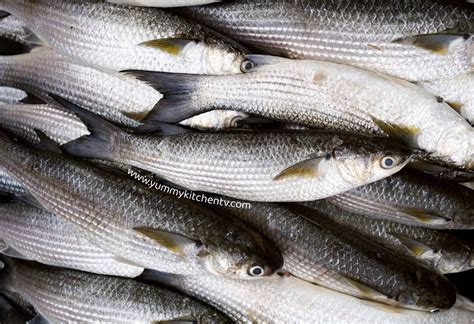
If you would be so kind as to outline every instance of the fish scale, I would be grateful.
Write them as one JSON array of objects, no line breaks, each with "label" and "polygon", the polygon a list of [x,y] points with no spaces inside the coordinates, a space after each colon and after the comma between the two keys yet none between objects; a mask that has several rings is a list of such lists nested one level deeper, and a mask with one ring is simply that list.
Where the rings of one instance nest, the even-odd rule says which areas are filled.
[{"label": "fish scale", "polygon": [[[134,69],[152,70],[179,73],[207,73],[211,74],[240,73],[240,65],[243,60],[241,51],[235,43],[229,40],[223,40],[220,35],[189,21],[159,9],[117,6],[98,0],[76,0],[72,1],[46,0],[39,1],[29,0],[14,1],[10,0],[1,0],[0,8],[13,14],[22,20],[46,43],[63,54],[92,65],[115,71]],[[143,43],[157,40],[172,41],[170,50],[167,44],[160,46],[144,46]],[[180,44],[181,40],[187,43]]]},{"label": "fish scale", "polygon": [[[258,264],[264,271],[260,275],[269,275],[281,267],[281,258],[261,236],[237,222],[223,221],[219,216],[198,205],[158,191],[151,192],[133,180],[105,172],[90,165],[59,155],[24,148],[10,141],[3,135],[0,147],[4,150],[0,162],[3,168],[19,182],[48,210],[75,227],[100,248],[135,265],[167,272],[226,275],[247,278],[251,265]],[[177,243],[177,250],[183,249],[182,255],[134,229],[142,226],[176,235],[184,236],[190,243],[182,247]],[[235,233],[231,238],[227,233]],[[157,232],[157,237],[164,234]]]},{"label": "fish scale", "polygon": [[441,0],[427,2],[422,0],[398,1],[369,0],[365,1],[343,0],[338,1],[316,0],[244,0],[213,4],[207,6],[178,8],[175,12],[219,31],[236,40],[271,54],[299,59],[311,59],[324,60],[351,65],[396,76],[410,80],[434,80],[468,72],[470,68],[471,54],[469,50],[469,42],[462,42],[443,56],[412,45],[393,43],[395,39],[417,35],[440,33],[446,30],[454,30],[454,33],[468,33],[473,31],[474,12],[465,5],[454,4]]},{"label": "fish scale", "polygon": [[128,323],[132,321],[143,322],[154,322],[178,320],[187,320],[209,322],[227,322],[228,320],[225,316],[211,307],[180,294],[167,289],[142,283],[128,279],[94,275],[76,271],[51,268],[10,260],[8,264],[7,280],[6,285],[8,289],[19,293],[30,302],[43,317],[51,323],[76,322],[90,323],[105,322]]},{"label": "fish scale", "polygon": [[132,118],[139,119],[148,113],[161,97],[160,93],[143,83],[132,78],[117,74],[106,73],[80,64],[61,56],[46,48],[41,48],[30,53],[21,55],[5,57],[0,57],[0,83],[6,85],[19,88],[38,97],[47,103],[55,103],[47,94],[52,93],[64,96],[77,103],[81,103],[88,106],[92,111],[114,122],[131,127],[135,127],[139,125],[138,121]]},{"label": "fish scale", "polygon": [[385,219],[375,219],[368,217],[363,214],[354,213],[337,207],[326,201],[322,200],[320,201],[308,202],[304,205],[314,209],[319,218],[324,215],[344,227],[352,229],[364,235],[374,241],[398,252],[409,256],[418,260],[443,273],[450,273],[464,271],[468,270],[474,266],[474,241],[466,239],[459,232],[434,230],[422,227],[415,227],[399,223]]}]

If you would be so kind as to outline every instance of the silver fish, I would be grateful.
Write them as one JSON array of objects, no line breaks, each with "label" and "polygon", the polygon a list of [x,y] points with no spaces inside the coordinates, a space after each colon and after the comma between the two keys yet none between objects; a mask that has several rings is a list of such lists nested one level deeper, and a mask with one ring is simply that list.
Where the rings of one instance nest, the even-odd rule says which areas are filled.
[{"label": "silver fish", "polygon": [[341,0],[337,1],[321,0],[243,0],[225,2],[208,6],[180,8],[177,13],[215,29],[236,40],[263,51],[269,54],[298,59],[315,59],[351,65],[365,69],[380,72],[412,81],[442,79],[469,72],[471,63],[470,36],[474,29],[474,10],[467,5],[445,0],[409,0],[401,2],[397,0]]},{"label": "silver fish", "polygon": [[221,213],[238,217],[272,240],[282,253],[284,260],[284,269],[294,275],[307,281],[361,298],[412,309],[431,311],[435,309],[445,309],[451,307],[456,298],[454,287],[443,277],[407,258],[401,258],[400,255],[386,249],[363,236],[350,230],[312,210],[310,221],[288,207],[273,204],[253,203],[251,209],[227,209]]},{"label": "silver fish", "polygon": [[6,87],[0,86],[0,102],[5,103],[9,103],[11,104],[16,103],[24,99],[28,96],[24,91],[17,89],[9,87]]},{"label": "silver fish", "polygon": [[24,188],[22,184],[17,181],[8,174],[5,171],[0,164],[0,192],[3,192],[16,195],[23,195],[27,194],[27,192]]},{"label": "silver fish", "polygon": [[163,288],[138,282],[131,279],[96,275],[70,270],[63,270],[12,259],[7,259],[0,283],[3,288],[18,293],[33,305],[42,318],[50,323],[96,323],[100,322],[119,323],[129,323],[133,322],[148,323],[155,323],[179,320],[203,323],[214,323],[228,322],[227,318],[221,313],[209,306],[179,293]]},{"label": "silver fish", "polygon": [[12,256],[32,260],[46,264],[100,274],[128,277],[135,277],[143,273],[143,268],[138,267],[116,261],[113,256],[97,247],[82,235],[80,231],[47,211],[22,203],[14,203],[0,204],[0,224],[2,231],[0,238],[5,244],[2,253]]},{"label": "silver fish", "polygon": [[55,97],[63,105],[76,112],[88,127],[90,135],[68,143],[62,146],[64,151],[77,156],[109,160],[133,166],[154,173],[171,182],[194,191],[204,191],[252,201],[302,201],[324,198],[382,178],[397,172],[409,162],[411,153],[403,148],[392,146],[385,139],[365,138],[355,138],[349,135],[321,132],[290,131],[286,132],[265,132],[189,133],[159,136],[138,135],[128,133],[63,99]]},{"label": "silver fish", "polygon": [[75,227],[100,248],[115,256],[117,260],[140,267],[167,272],[185,274],[226,276],[240,278],[249,278],[270,275],[279,269],[282,263],[281,256],[267,240],[238,221],[225,220],[217,214],[207,210],[199,204],[156,190],[152,191],[132,179],[110,173],[86,163],[69,158],[63,155],[29,149],[18,145],[3,135],[0,138],[0,165],[11,176],[23,185],[34,198],[47,210]]},{"label": "silver fish", "polygon": [[445,100],[457,111],[472,124],[474,124],[474,95],[473,91],[474,87],[474,72],[448,79],[442,79],[430,82],[422,82],[418,84],[435,95],[441,96]]},{"label": "silver fish", "polygon": [[241,112],[221,110],[213,110],[184,120],[179,123],[181,125],[186,126],[197,129],[204,130],[217,130],[229,128],[236,128],[239,126],[239,122],[249,117],[247,114]]},{"label": "silver fish", "polygon": [[305,205],[315,210],[315,218],[317,222],[322,217],[326,217],[336,222],[342,227],[350,228],[372,240],[370,241],[376,242],[398,252],[414,258],[443,273],[451,273],[464,271],[474,268],[474,240],[469,240],[458,233],[451,231],[444,231],[406,225],[389,220],[375,219],[359,214],[348,211],[331,204],[323,200],[318,201],[306,202]]},{"label": "silver fish", "polygon": [[11,303],[4,297],[0,295],[0,323],[17,324],[23,324],[32,318],[22,313],[21,310]]},{"label": "silver fish", "polygon": [[427,152],[432,156],[442,158],[460,167],[474,169],[474,129],[448,105],[434,95],[407,81],[330,62],[302,60],[291,60],[277,57],[257,55],[250,55],[246,57],[256,65],[244,74],[224,76],[214,76],[170,74],[136,71],[128,72],[152,85],[164,95],[146,120],[151,121],[176,122],[194,115],[214,109],[229,109],[306,126],[358,133],[389,136],[400,139],[411,146]]},{"label": "silver fish", "polygon": [[191,6],[208,4],[213,3],[220,2],[223,0],[106,0],[107,2],[116,4],[125,5],[135,6],[154,7],[172,7]]},{"label": "silver fish", "polygon": [[161,98],[161,94],[142,82],[116,73],[108,73],[80,64],[58,54],[47,48],[40,48],[32,52],[20,55],[0,57],[0,84],[18,88],[26,91],[48,103],[55,103],[47,94],[51,93],[63,96],[76,103],[87,105],[88,109],[116,123],[130,127],[137,127],[140,119],[144,117]]},{"label": "silver fish", "polygon": [[244,61],[240,48],[233,41],[227,40],[213,31],[172,14],[155,8],[125,7],[107,3],[101,0],[0,0],[0,8],[18,17],[47,45],[66,55],[83,62],[99,67],[117,71],[133,69],[181,73],[225,74],[241,72],[240,66]]},{"label": "silver fish", "polygon": [[40,130],[51,139],[59,144],[63,144],[76,139],[89,133],[85,125],[72,113],[58,107],[58,105],[48,104],[37,105],[31,104],[5,104],[0,102],[0,124],[5,129],[27,141],[32,144],[38,144],[40,139],[34,130]]},{"label": "silver fish", "polygon": [[295,277],[281,277],[275,276],[252,281],[248,281],[219,278],[214,279],[208,276],[178,276],[147,273],[145,278],[165,283],[216,307],[224,312],[235,321],[241,323],[366,323],[411,323],[416,324],[425,323],[430,324],[441,323],[473,323],[472,312],[455,307],[447,311],[442,311],[435,314],[392,307],[373,302],[366,301],[336,292],[326,288],[311,284]]},{"label": "silver fish", "polygon": [[455,183],[434,178],[428,175],[405,171],[374,183],[363,186],[333,197],[328,198],[329,202],[354,212],[375,218],[394,221],[408,225],[440,229],[474,229],[474,192]]}]

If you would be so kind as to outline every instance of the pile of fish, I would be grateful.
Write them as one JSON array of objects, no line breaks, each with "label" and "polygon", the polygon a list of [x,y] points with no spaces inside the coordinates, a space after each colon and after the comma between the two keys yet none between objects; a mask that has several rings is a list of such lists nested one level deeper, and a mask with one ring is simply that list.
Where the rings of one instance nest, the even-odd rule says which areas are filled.
[{"label": "pile of fish", "polygon": [[474,269],[474,80],[474,4],[461,0],[223,0],[0,0],[0,323],[128,323],[132,322],[253,323],[474,323],[474,304],[448,276]]}]

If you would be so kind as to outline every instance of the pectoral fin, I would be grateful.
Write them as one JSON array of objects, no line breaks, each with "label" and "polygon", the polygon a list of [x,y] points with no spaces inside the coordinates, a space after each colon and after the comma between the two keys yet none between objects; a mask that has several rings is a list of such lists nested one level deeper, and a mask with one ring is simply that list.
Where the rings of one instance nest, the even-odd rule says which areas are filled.
[{"label": "pectoral fin", "polygon": [[7,246],[8,247],[6,247],[0,251],[2,254],[10,257],[20,259],[27,260],[31,260],[31,258],[27,257],[20,252],[15,249],[15,248]]},{"label": "pectoral fin", "polygon": [[306,160],[298,163],[289,167],[281,172],[275,176],[273,180],[277,181],[293,177],[308,178],[315,178],[319,176],[318,171],[319,164],[327,158],[326,156],[322,157],[317,157]]},{"label": "pectoral fin", "polygon": [[174,56],[178,56],[187,44],[194,42],[193,40],[181,39],[176,39],[171,38],[167,39],[156,39],[143,42],[138,45],[157,49],[163,51],[169,54]]},{"label": "pectoral fin", "polygon": [[404,125],[400,125],[383,121],[372,116],[373,123],[379,127],[384,133],[393,138],[401,141],[411,146],[415,146],[416,138],[417,134],[419,133],[419,129],[413,126]]},{"label": "pectoral fin", "polygon": [[344,279],[352,286],[358,290],[359,292],[359,296],[367,299],[379,301],[385,301],[389,299],[385,294],[381,293],[374,289],[370,287],[355,280],[345,277]]},{"label": "pectoral fin", "polygon": [[458,113],[460,113],[461,109],[463,105],[463,103],[454,101],[446,101],[446,103]]},{"label": "pectoral fin", "polygon": [[175,234],[160,230],[148,227],[137,227],[133,229],[140,233],[153,240],[162,246],[166,248],[172,252],[182,256],[186,255],[186,250],[199,246],[197,242],[181,235]]},{"label": "pectoral fin", "polygon": [[413,256],[418,258],[422,256],[424,254],[428,252],[433,252],[433,250],[429,247],[422,243],[416,240],[402,236],[397,234],[391,233],[391,235],[398,239],[407,249]]},{"label": "pectoral fin", "polygon": [[450,34],[427,34],[425,35],[420,35],[401,38],[394,40],[393,43],[416,46],[437,54],[441,55],[445,55],[449,53],[451,49],[456,47],[460,44],[466,41],[471,37],[467,34],[462,35]]},{"label": "pectoral fin", "polygon": [[431,223],[436,224],[442,222],[448,222],[451,220],[448,218],[440,215],[436,215],[435,213],[424,210],[413,208],[407,208],[399,210],[410,216],[416,219],[421,222],[429,224]]}]

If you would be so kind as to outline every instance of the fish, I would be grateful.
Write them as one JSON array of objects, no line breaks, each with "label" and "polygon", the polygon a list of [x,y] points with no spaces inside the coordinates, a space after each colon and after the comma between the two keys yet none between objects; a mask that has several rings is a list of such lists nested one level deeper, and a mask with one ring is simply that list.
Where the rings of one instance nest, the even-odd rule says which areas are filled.
[{"label": "fish", "polygon": [[197,114],[214,109],[229,109],[305,126],[379,136],[388,136],[427,153],[431,156],[441,158],[459,167],[474,170],[474,132],[473,127],[443,101],[432,94],[406,81],[344,65],[323,61],[297,60],[261,55],[250,55],[246,56],[254,65],[245,74],[222,76],[213,76],[157,73],[142,71],[126,71],[153,86],[164,96],[143,122],[157,122],[174,123]]},{"label": "fish", "polygon": [[229,323],[228,318],[220,312],[209,306],[192,298],[166,288],[139,282],[128,278],[104,276],[71,270],[55,268],[24,261],[4,258],[5,268],[1,270],[2,274],[0,285],[4,289],[18,293],[33,305],[39,314],[37,320],[41,319],[50,323],[78,322],[85,323],[109,322],[120,323],[134,322],[153,323],[175,321],[209,323]]},{"label": "fish", "polygon": [[12,177],[0,166],[0,193],[2,192],[4,193],[23,196],[28,194],[22,184],[17,181]]},{"label": "fish", "polygon": [[39,144],[41,140],[38,136],[35,130],[39,130],[56,143],[63,144],[89,134],[87,128],[79,119],[76,115],[61,108],[60,106],[51,104],[23,104],[19,103],[13,104],[8,104],[0,102],[0,125],[6,130],[16,135],[31,144]]},{"label": "fish", "polygon": [[2,253],[10,256],[39,262],[48,265],[61,267],[99,274],[127,277],[137,277],[143,272],[143,268],[117,261],[112,254],[108,253],[97,247],[85,237],[78,229],[52,214],[42,209],[20,202],[0,203],[0,225],[2,229],[0,239],[3,243]]},{"label": "fish", "polygon": [[322,0],[243,0],[241,1],[228,1],[207,6],[178,8],[173,12],[212,28],[242,43],[257,52],[296,59],[307,59],[327,61],[349,65],[413,81],[427,81],[453,77],[470,71],[472,55],[470,48],[471,38],[474,28],[474,6],[457,1],[435,0],[431,1],[415,0],[407,0],[402,3],[398,0],[369,0],[365,1],[347,0],[334,1]]},{"label": "fish", "polygon": [[195,129],[204,130],[218,130],[230,128],[235,128],[239,127],[239,122],[249,117],[247,114],[240,112],[224,110],[214,110],[212,111],[206,112],[179,122],[179,124],[183,126],[187,126]]},{"label": "fish", "polygon": [[271,238],[273,242],[280,250],[284,259],[283,271],[310,282],[357,297],[396,306],[425,311],[431,311],[435,309],[446,309],[452,306],[456,298],[455,288],[444,277],[425,267],[421,267],[414,261],[403,257],[359,234],[312,210],[310,219],[289,206],[267,203],[252,203],[252,209],[225,208],[221,214],[234,216],[244,221],[267,237]]},{"label": "fish", "polygon": [[74,156],[107,160],[133,166],[156,174],[161,178],[189,190],[208,192],[244,200],[273,202],[314,200],[328,197],[397,172],[410,161],[411,151],[394,145],[384,139],[366,138],[355,138],[351,135],[337,134],[329,132],[313,132],[297,131],[277,132],[273,131],[251,132],[207,132],[197,133],[184,131],[176,126],[161,126],[166,135],[148,135],[132,134],[124,131],[91,113],[59,97],[55,97],[61,105],[75,112],[86,125],[91,134],[60,146],[63,151]]},{"label": "fish", "polygon": [[420,86],[436,95],[442,97],[453,109],[461,114],[470,124],[474,124],[474,97],[472,89],[474,88],[474,72],[455,77],[450,79],[442,79],[429,82],[422,82],[418,83]]},{"label": "fish", "polygon": [[245,49],[233,41],[207,28],[160,9],[151,8],[118,6],[101,0],[72,0],[68,1],[56,0],[0,0],[0,9],[8,12],[23,21],[30,30],[46,45],[69,57],[93,66],[117,72],[129,69],[148,70],[179,73],[223,74],[241,73],[241,65],[245,63],[243,55]]},{"label": "fish", "polygon": [[28,41],[28,37],[30,34],[29,30],[25,27],[23,22],[15,17],[10,15],[4,17],[0,17],[0,38],[1,42],[0,49],[0,55],[11,55],[24,53],[28,52],[36,46],[35,44]]},{"label": "fish", "polygon": [[107,2],[116,4],[133,6],[156,7],[175,7],[188,6],[203,5],[211,3],[215,3],[223,0],[106,0]]},{"label": "fish", "polygon": [[172,275],[153,272],[146,272],[142,277],[150,281],[168,285],[212,305],[225,313],[238,323],[312,323],[316,321],[322,323],[415,323],[447,323],[455,322],[472,323],[472,313],[454,306],[449,310],[436,313],[423,312],[404,309],[363,300],[350,296],[313,284],[292,276],[275,276],[258,280],[248,281],[235,279],[219,278],[215,280],[208,276],[186,276]]},{"label": "fish", "polygon": [[105,72],[76,62],[66,57],[60,55],[48,48],[39,48],[30,53],[18,55],[0,57],[0,85],[14,87],[23,90],[47,103],[56,103],[47,93],[51,93],[63,96],[76,103],[86,105],[94,112],[113,122],[126,127],[134,128],[140,125],[139,121],[147,114],[162,97],[160,93],[142,82],[132,78],[116,73]]},{"label": "fish", "polygon": [[363,214],[351,212],[336,206],[324,200],[319,201],[305,202],[304,205],[315,210],[314,217],[318,222],[323,216],[339,224],[339,226],[351,229],[363,235],[372,241],[380,244],[388,248],[413,258],[442,273],[452,273],[465,271],[474,268],[474,240],[469,240],[459,232],[453,231],[445,231],[420,227],[411,226],[385,219],[376,219],[368,217]]},{"label": "fish", "polygon": [[438,179],[429,175],[410,170],[403,171],[374,183],[365,185],[327,199],[331,203],[350,211],[378,219],[393,221],[412,226],[418,226],[437,229],[474,229],[474,192],[454,182]]},{"label": "fish", "polygon": [[28,95],[23,91],[15,88],[7,87],[0,86],[0,102],[2,103],[6,103],[13,104],[19,102],[24,99],[27,98]]},{"label": "fish", "polygon": [[173,273],[204,275],[225,276],[248,279],[270,275],[279,270],[283,261],[280,254],[265,238],[237,220],[226,220],[216,213],[208,210],[196,202],[184,199],[175,192],[163,192],[151,189],[154,183],[143,185],[131,178],[110,172],[85,162],[57,153],[20,146],[3,134],[0,137],[0,165],[3,170],[21,184],[43,208],[79,230],[88,239],[104,251],[113,255],[117,261],[144,268]]}]

